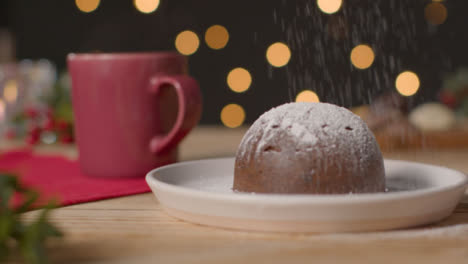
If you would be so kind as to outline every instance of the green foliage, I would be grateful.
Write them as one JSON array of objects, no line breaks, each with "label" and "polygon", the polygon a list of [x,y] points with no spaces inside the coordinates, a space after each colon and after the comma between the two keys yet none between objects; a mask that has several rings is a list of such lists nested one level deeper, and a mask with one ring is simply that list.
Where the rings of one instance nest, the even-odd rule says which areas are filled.
[{"label": "green foliage", "polygon": [[457,113],[457,114],[461,116],[465,116],[468,117],[468,99],[467,99],[463,101],[458,108]]},{"label": "green foliage", "polygon": [[67,79],[67,73],[62,73],[60,78],[53,87],[53,91],[42,99],[53,109],[55,118],[69,122],[73,122],[73,114],[71,102],[70,88]]},{"label": "green foliage", "polygon": [[[17,178],[13,174],[0,173],[0,262],[4,261],[13,249],[13,245],[18,247],[19,251],[25,260],[29,263],[47,263],[44,245],[45,240],[49,237],[58,237],[62,235],[60,231],[46,220],[50,210],[54,208],[54,203],[50,203],[44,207],[35,221],[28,223],[21,222],[20,214],[35,209],[33,206],[39,196],[37,192],[26,188],[20,184]],[[13,208],[11,202],[15,193],[22,195],[22,203]]]},{"label": "green foliage", "polygon": [[468,85],[468,68],[459,68],[456,72],[452,73],[446,75],[443,81],[443,89],[450,90],[448,91],[456,92],[466,88]]}]

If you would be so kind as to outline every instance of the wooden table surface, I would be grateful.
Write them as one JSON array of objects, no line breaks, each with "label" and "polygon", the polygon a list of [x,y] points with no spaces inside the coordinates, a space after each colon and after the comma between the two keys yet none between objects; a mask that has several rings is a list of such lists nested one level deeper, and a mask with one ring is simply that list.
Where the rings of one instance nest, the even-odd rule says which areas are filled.
[{"label": "wooden table surface", "polygon": [[[246,232],[220,229],[183,222],[166,215],[153,195],[151,193],[65,207],[57,209],[51,214],[52,220],[66,233],[64,238],[52,241],[49,246],[52,263],[239,263],[243,262],[258,263],[461,263],[468,263],[468,199],[464,199],[451,217],[434,225],[410,229],[385,232],[353,234],[287,234]],[[199,127],[193,131],[181,145],[181,160],[190,160],[233,155],[246,129],[228,129],[216,127]],[[468,173],[468,149],[447,151],[420,151],[387,153],[385,157],[418,161],[451,167]],[[59,152],[72,157],[76,157],[76,150],[72,147],[48,147],[37,149],[42,152]],[[34,217],[35,211],[25,215],[26,219]]]}]

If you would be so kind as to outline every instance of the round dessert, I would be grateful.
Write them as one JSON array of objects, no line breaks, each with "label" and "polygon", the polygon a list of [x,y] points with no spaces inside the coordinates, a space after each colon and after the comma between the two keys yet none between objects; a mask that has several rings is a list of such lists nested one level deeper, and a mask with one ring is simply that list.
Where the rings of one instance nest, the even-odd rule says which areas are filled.
[{"label": "round dessert", "polygon": [[364,122],[356,115],[344,108],[335,105],[324,103],[291,103],[282,105],[263,114],[250,128],[246,133],[238,149],[236,156],[233,190],[243,192],[269,193],[314,194],[338,194],[383,192],[385,188],[385,174],[383,160],[379,147],[372,133]]}]

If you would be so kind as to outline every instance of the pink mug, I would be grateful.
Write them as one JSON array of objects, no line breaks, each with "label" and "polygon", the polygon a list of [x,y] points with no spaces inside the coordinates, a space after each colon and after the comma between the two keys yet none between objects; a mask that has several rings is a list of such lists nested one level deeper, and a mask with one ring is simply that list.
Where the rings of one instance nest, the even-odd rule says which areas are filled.
[{"label": "pink mug", "polygon": [[178,144],[199,121],[202,107],[200,90],[197,82],[187,75],[187,61],[184,56],[170,52],[152,52],[150,53],[121,53],[69,54],[67,60],[72,82],[72,101],[75,120],[75,131],[79,153],[79,160],[82,171],[90,176],[109,177],[142,177],[153,168],[176,162]]}]

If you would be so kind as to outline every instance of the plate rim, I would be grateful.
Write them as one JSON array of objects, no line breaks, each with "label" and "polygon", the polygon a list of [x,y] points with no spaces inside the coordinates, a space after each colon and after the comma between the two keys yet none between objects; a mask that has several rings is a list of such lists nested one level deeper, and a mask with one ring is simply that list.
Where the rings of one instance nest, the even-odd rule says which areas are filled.
[{"label": "plate rim", "polygon": [[145,179],[148,185],[152,188],[153,185],[179,195],[188,195],[200,198],[205,198],[235,202],[246,202],[244,203],[259,202],[266,204],[286,205],[291,204],[299,205],[302,204],[343,204],[387,202],[391,201],[429,196],[439,193],[449,192],[458,188],[467,188],[468,184],[468,175],[460,171],[443,166],[436,165],[404,160],[388,159],[384,159],[384,164],[388,162],[408,164],[415,166],[419,166],[432,167],[449,171],[460,179],[446,186],[438,186],[422,189],[401,191],[392,193],[385,193],[345,194],[271,194],[233,193],[220,193],[200,190],[178,185],[168,183],[158,180],[156,176],[158,172],[176,167],[185,166],[202,162],[207,162],[226,161],[230,160],[235,161],[235,157],[223,157],[221,158],[216,158],[185,161],[171,164],[154,169],[147,173]]}]

